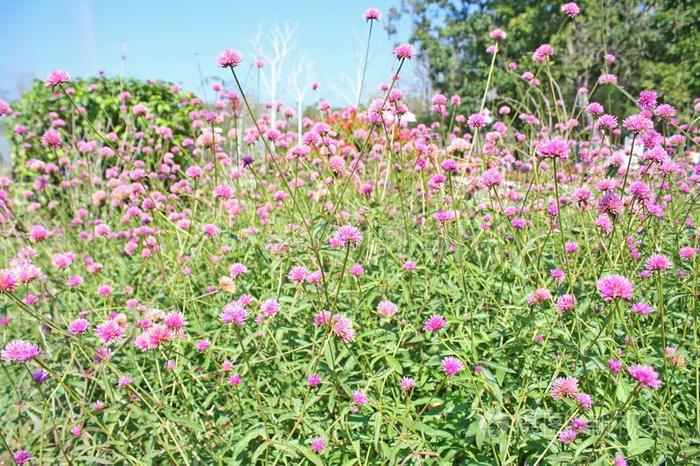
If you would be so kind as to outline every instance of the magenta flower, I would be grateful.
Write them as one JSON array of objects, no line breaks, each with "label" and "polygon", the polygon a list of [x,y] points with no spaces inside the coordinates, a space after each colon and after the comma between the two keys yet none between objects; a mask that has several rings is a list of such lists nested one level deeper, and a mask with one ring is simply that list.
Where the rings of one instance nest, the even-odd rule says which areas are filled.
[{"label": "magenta flower", "polygon": [[578,379],[571,377],[562,377],[555,379],[552,385],[551,392],[553,398],[557,400],[565,398],[575,398],[578,392]]},{"label": "magenta flower", "polygon": [[394,54],[397,59],[406,59],[410,60],[410,59],[414,58],[415,54],[414,50],[412,46],[408,44],[401,44],[394,49]]},{"label": "magenta flower", "polygon": [[647,260],[645,264],[646,270],[650,272],[659,272],[668,269],[671,265],[671,261],[666,256],[659,254],[652,254]]},{"label": "magenta flower", "polygon": [[372,7],[367,9],[364,13],[364,17],[365,21],[376,21],[380,20],[381,14],[379,10],[376,8]]},{"label": "magenta flower", "polygon": [[614,274],[605,276],[599,279],[597,283],[597,288],[600,295],[606,302],[609,302],[616,299],[631,300],[634,292],[634,286],[632,282],[624,276]]},{"label": "magenta flower", "polygon": [[572,428],[567,428],[563,430],[562,430],[558,436],[558,440],[563,443],[568,444],[566,443],[570,443],[576,439],[578,433],[576,429]]},{"label": "magenta flower", "polygon": [[366,394],[361,390],[357,390],[353,391],[351,399],[353,404],[360,406],[366,405],[369,401],[369,400]]},{"label": "magenta flower", "polygon": [[449,356],[442,359],[442,367],[445,373],[449,377],[451,377],[465,369],[464,368],[464,364],[457,358],[452,356]]},{"label": "magenta flower", "polygon": [[311,450],[315,452],[316,453],[320,453],[324,450],[326,445],[325,440],[320,437],[316,437],[311,440],[310,445]]},{"label": "magenta flower", "polygon": [[657,373],[651,366],[635,364],[628,368],[628,373],[632,378],[636,380],[641,387],[655,389],[659,389],[662,384]]},{"label": "magenta flower", "polygon": [[446,328],[447,324],[446,320],[441,315],[435,314],[429,317],[424,324],[423,329],[426,331],[436,332],[441,329]]},{"label": "magenta flower", "polygon": [[90,326],[90,322],[87,320],[82,318],[78,318],[69,323],[68,330],[71,334],[76,335],[81,335],[85,333]]},{"label": "magenta flower", "polygon": [[555,305],[556,310],[560,313],[562,313],[573,310],[576,305],[576,300],[574,296],[569,294],[566,294],[559,297],[556,302]]},{"label": "magenta flower", "polygon": [[570,17],[573,18],[579,15],[581,11],[580,7],[574,2],[568,2],[570,3],[563,4],[561,7],[561,12]]},{"label": "magenta flower", "polygon": [[5,347],[0,354],[0,359],[9,362],[27,362],[39,356],[40,350],[38,346],[24,340],[11,340]]},{"label": "magenta flower", "polygon": [[416,386],[416,383],[414,379],[410,377],[403,377],[399,384],[402,391],[406,391],[410,390]]},{"label": "magenta flower", "polygon": [[217,65],[222,68],[226,68],[228,67],[233,68],[239,65],[242,61],[242,55],[238,52],[234,50],[230,49],[225,49],[218,55],[217,60]]},{"label": "magenta flower", "polygon": [[95,329],[95,333],[102,343],[103,344],[109,346],[122,340],[125,334],[125,330],[116,320],[108,320],[97,325]]},{"label": "magenta flower", "polygon": [[8,269],[0,269],[0,293],[10,293],[16,290],[18,285],[18,278],[14,270]]},{"label": "magenta flower", "polygon": [[12,453],[13,461],[18,465],[23,465],[27,463],[32,462],[34,458],[32,457],[31,453],[27,450],[20,450]]},{"label": "magenta flower", "polygon": [[310,374],[307,378],[307,383],[308,387],[313,388],[317,387],[321,382],[321,377],[317,374]]},{"label": "magenta flower", "polygon": [[234,324],[240,327],[244,325],[246,320],[248,316],[248,312],[243,305],[237,302],[233,301],[225,305],[222,311],[219,316],[224,324]]},{"label": "magenta flower", "polygon": [[334,248],[341,248],[351,244],[357,246],[362,242],[363,236],[359,229],[352,225],[344,225],[339,228],[329,242],[329,245]]},{"label": "magenta flower", "polygon": [[392,318],[397,312],[398,308],[396,304],[392,302],[387,300],[383,300],[378,304],[377,309],[378,314],[383,318],[388,319]]},{"label": "magenta flower", "polygon": [[554,49],[551,45],[547,44],[541,44],[535,51],[532,56],[532,60],[538,63],[542,63],[548,60],[550,56],[554,54]]},{"label": "magenta flower", "polygon": [[48,75],[44,82],[47,87],[53,87],[61,85],[70,82],[70,75],[66,71],[58,70],[52,70]]}]

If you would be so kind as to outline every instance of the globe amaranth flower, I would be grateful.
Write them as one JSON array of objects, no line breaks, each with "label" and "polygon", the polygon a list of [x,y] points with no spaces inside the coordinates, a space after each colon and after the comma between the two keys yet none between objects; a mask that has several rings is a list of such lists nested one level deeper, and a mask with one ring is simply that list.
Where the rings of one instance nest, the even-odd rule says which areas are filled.
[{"label": "globe amaranth flower", "polygon": [[352,225],[344,225],[339,228],[329,242],[329,245],[334,248],[342,248],[348,245],[358,245],[362,242],[363,236],[359,229]]},{"label": "globe amaranth flower", "polygon": [[59,70],[52,70],[48,75],[44,82],[47,87],[55,87],[70,82],[70,76],[67,71]]},{"label": "globe amaranth flower", "polygon": [[415,54],[414,50],[412,46],[408,44],[399,44],[394,50],[394,54],[397,59],[406,59],[410,60],[410,59],[414,58]]},{"label": "globe amaranth flower", "polygon": [[464,370],[464,365],[458,358],[451,356],[446,356],[442,361],[442,366],[443,370],[448,377],[451,377]]},{"label": "globe amaranth flower", "polygon": [[0,354],[0,359],[9,362],[27,362],[34,359],[40,354],[40,350],[38,346],[24,340],[11,340],[5,347]]},{"label": "globe amaranth flower", "polygon": [[659,389],[662,384],[657,373],[651,366],[635,364],[628,368],[628,374],[637,381],[640,386],[644,388]]},{"label": "globe amaranth flower", "polygon": [[238,52],[234,50],[230,49],[225,49],[218,55],[217,59],[217,63],[219,67],[224,68],[233,68],[239,65],[242,61],[242,55]]},{"label": "globe amaranth flower", "polygon": [[614,274],[601,277],[597,283],[597,288],[600,295],[606,302],[609,302],[616,299],[620,299],[628,301],[632,299],[634,292],[634,285],[630,280],[623,276]]}]

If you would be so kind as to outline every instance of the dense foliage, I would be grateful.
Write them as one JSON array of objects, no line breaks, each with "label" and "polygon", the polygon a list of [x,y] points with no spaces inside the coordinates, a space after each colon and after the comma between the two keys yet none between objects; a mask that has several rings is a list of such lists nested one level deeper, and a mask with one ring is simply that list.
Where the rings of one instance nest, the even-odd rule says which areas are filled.
[{"label": "dense foliage", "polygon": [[[464,114],[460,96],[434,95],[431,124],[407,122],[409,110],[397,75],[367,107],[336,110],[324,101],[297,133],[293,110],[275,123],[270,114],[255,115],[236,74],[245,59],[235,50],[225,49],[217,59],[222,76],[233,76],[234,90],[214,86],[218,99],[211,110],[195,101],[181,142],[136,137],[144,130],[139,100],[129,100],[111,126],[124,128],[112,137],[91,124],[105,117],[78,111],[83,131],[45,130],[35,150],[58,154],[60,167],[38,159],[28,164],[31,179],[0,179],[0,330],[0,405],[3,458],[19,464],[336,464],[623,465],[691,464],[699,459],[700,413],[699,318],[700,306],[700,171],[697,122],[678,115],[700,113],[700,103],[680,102],[678,110],[651,88],[631,97],[600,64],[601,84],[570,98],[558,96],[559,54],[542,44],[527,53],[537,65],[520,69],[529,79],[487,117],[485,100]],[[45,81],[55,97],[37,118],[72,120],[78,105],[63,100],[71,83],[68,73],[54,70]],[[481,83],[481,95],[512,69],[500,56],[505,31],[491,31],[489,79]],[[398,76],[413,65],[414,49],[405,43],[395,49]],[[613,113],[602,98],[629,99],[630,114]],[[171,118],[151,109],[149,122]],[[568,4],[566,17],[579,17],[578,6]],[[381,16],[372,8],[364,15],[370,24]],[[13,111],[0,100],[0,113],[11,119]]]},{"label": "dense foliage", "polygon": [[[140,81],[132,78],[121,79],[102,76],[94,78],[73,80],[63,93],[48,87],[38,80],[12,104],[15,119],[12,126],[8,127],[8,137],[12,143],[11,154],[14,174],[23,178],[29,174],[27,162],[36,160],[57,163],[61,153],[44,148],[39,138],[49,128],[58,129],[77,144],[81,142],[88,143],[97,136],[86,122],[90,122],[96,130],[116,141],[130,131],[136,138],[158,145],[157,150],[167,150],[170,144],[177,145],[192,132],[191,121],[188,114],[196,106],[197,100],[193,95],[180,90],[178,86],[158,81]],[[135,102],[142,105],[134,111],[128,112]],[[66,111],[74,104],[78,109],[77,113]]]},{"label": "dense foliage", "polygon": [[[561,3],[548,0],[404,0],[393,16],[409,15],[414,25],[411,41],[419,47],[419,58],[426,62],[434,89],[447,94],[457,93],[463,96],[467,104],[476,105],[481,97],[479,84],[487,78],[490,61],[484,50],[489,44],[488,32],[497,26],[508,32],[508,40],[502,50],[503,56],[518,62],[541,43],[550,43],[557,51],[560,63],[552,71],[566,96],[574,95],[579,87],[592,87],[598,77],[606,54],[613,54],[617,60],[607,66],[633,94],[652,86],[670,101],[686,103],[700,94],[700,2],[689,0],[662,0],[650,1],[628,0],[614,1],[585,0],[578,3],[585,13],[571,21],[559,13]],[[513,80],[504,76],[495,82],[494,93],[512,95]],[[626,99],[618,93],[611,97],[616,110],[629,110]]]}]

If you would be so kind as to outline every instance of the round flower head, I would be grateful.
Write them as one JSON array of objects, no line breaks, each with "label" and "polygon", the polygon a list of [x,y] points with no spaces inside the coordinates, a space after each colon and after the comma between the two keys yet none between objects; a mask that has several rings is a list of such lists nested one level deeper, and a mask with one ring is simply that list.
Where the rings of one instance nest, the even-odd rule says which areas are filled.
[{"label": "round flower head", "polygon": [[365,21],[376,21],[380,20],[381,14],[379,10],[376,8],[372,7],[367,9],[364,13],[364,17]]},{"label": "round flower head", "polygon": [[352,394],[352,403],[359,406],[362,406],[367,404],[369,400],[367,396],[363,391],[359,390],[355,390]]},{"label": "round flower head", "polygon": [[378,313],[382,318],[389,319],[394,316],[397,312],[398,308],[396,304],[392,302],[387,300],[383,300],[378,304],[377,309]]},{"label": "round flower head", "polygon": [[351,244],[357,246],[362,242],[363,236],[359,229],[352,225],[344,225],[339,228],[329,242],[330,246],[334,248],[341,248]]},{"label": "round flower head", "polygon": [[647,260],[645,264],[646,270],[650,272],[659,272],[667,269],[671,266],[671,262],[666,256],[659,254],[652,254]]},{"label": "round flower head", "polygon": [[324,450],[326,445],[325,440],[320,437],[316,437],[311,440],[310,445],[311,450],[315,452],[316,453],[320,453]]},{"label": "round flower head", "polygon": [[570,3],[563,4],[561,8],[561,12],[572,18],[573,18],[579,15],[581,11],[580,7],[574,2],[568,2]]},{"label": "round flower head", "polygon": [[0,269],[0,293],[10,293],[16,290],[18,286],[18,278],[14,270],[6,269]]},{"label": "round flower head", "polygon": [[535,51],[532,56],[533,61],[538,63],[542,63],[548,60],[551,55],[554,54],[554,49],[551,45],[547,44],[541,44]]},{"label": "round flower head", "polygon": [[442,367],[445,373],[449,378],[460,372],[464,370],[464,366],[462,362],[457,358],[452,356],[447,356],[442,361]]},{"label": "round flower head", "polygon": [[489,37],[491,40],[495,40],[499,41],[504,40],[507,38],[507,33],[504,31],[498,28],[496,28],[490,32]]},{"label": "round flower head", "polygon": [[310,374],[307,378],[307,385],[311,388],[313,388],[317,386],[321,383],[321,377],[317,374]]},{"label": "round flower head", "polygon": [[571,377],[560,377],[555,380],[552,385],[551,392],[553,398],[557,400],[565,398],[573,398],[577,395],[578,391],[578,379]]},{"label": "round flower head", "polygon": [[243,305],[237,302],[233,301],[224,306],[223,310],[220,314],[220,318],[224,324],[234,324],[238,326],[243,326],[248,316],[248,312]]},{"label": "round flower head", "polygon": [[414,379],[410,377],[403,377],[399,384],[402,391],[406,391],[410,390],[415,387],[416,383]]},{"label": "round flower head", "polygon": [[636,380],[641,387],[655,389],[659,389],[662,384],[657,373],[651,366],[635,364],[628,368],[628,373],[632,378]]},{"label": "round flower head", "polygon": [[230,49],[226,49],[220,53],[217,58],[217,63],[219,67],[224,68],[228,67],[233,68],[239,65],[242,61],[242,55],[238,52],[234,50]]},{"label": "round flower head", "polygon": [[414,58],[415,54],[414,50],[412,46],[408,44],[401,44],[394,49],[394,54],[396,58],[401,60],[406,59],[410,59]]},{"label": "round flower head", "polygon": [[447,323],[445,319],[441,315],[435,314],[426,320],[423,327],[425,331],[435,332],[446,327]]},{"label": "round flower head", "polygon": [[574,428],[567,428],[563,430],[562,430],[558,436],[558,440],[563,443],[570,443],[576,439],[578,431]]},{"label": "round flower head", "polygon": [[15,464],[19,465],[23,465],[32,462],[34,459],[31,454],[28,450],[20,450],[12,453],[13,461],[14,459]]},{"label": "round flower head", "polygon": [[630,280],[623,276],[614,274],[605,276],[598,280],[597,287],[600,296],[607,302],[617,299],[627,300],[627,301],[632,299],[634,291],[634,285]]},{"label": "round flower head", "polygon": [[559,297],[556,302],[555,305],[556,310],[560,313],[562,313],[573,310],[576,305],[576,300],[574,296],[569,294],[566,294]]},{"label": "round flower head", "polygon": [[66,71],[58,70],[52,70],[48,75],[44,82],[47,87],[55,87],[70,82],[70,75]]},{"label": "round flower head", "polygon": [[9,362],[27,362],[35,358],[40,354],[40,350],[38,346],[24,340],[11,340],[5,347],[0,354],[0,359]]}]

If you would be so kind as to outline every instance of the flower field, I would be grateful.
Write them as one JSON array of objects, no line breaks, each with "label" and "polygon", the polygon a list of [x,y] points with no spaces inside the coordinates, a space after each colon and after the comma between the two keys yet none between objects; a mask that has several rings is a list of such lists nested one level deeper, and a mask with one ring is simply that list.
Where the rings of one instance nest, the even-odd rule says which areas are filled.
[{"label": "flower field", "polygon": [[[700,369],[698,365],[700,294],[700,163],[698,159],[700,102],[669,102],[651,87],[633,95],[618,81],[612,54],[602,61],[593,85],[566,96],[553,75],[559,50],[546,43],[522,57],[506,57],[507,31],[494,29],[484,54],[491,64],[479,106],[467,109],[459,95],[434,95],[429,115],[415,119],[400,77],[416,62],[414,47],[401,43],[385,61],[394,67],[385,84],[356,108],[321,101],[303,115],[291,108],[263,106],[241,82],[239,72],[251,58],[227,48],[206,64],[230,85],[216,85],[214,104],[162,82],[126,88],[108,77],[77,81],[67,71],[53,70],[28,101],[0,104],[0,114],[13,132],[14,173],[0,179],[0,369],[0,430],[4,464],[79,464],[552,465],[698,464],[700,460]],[[511,76],[513,93],[487,99],[496,76]],[[586,12],[569,2],[557,14],[567,22]],[[364,15],[368,28],[381,19],[378,10],[370,8]],[[623,97],[627,107],[613,109],[609,96]]]}]

